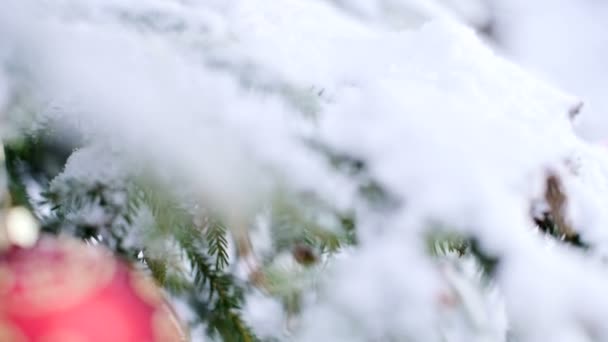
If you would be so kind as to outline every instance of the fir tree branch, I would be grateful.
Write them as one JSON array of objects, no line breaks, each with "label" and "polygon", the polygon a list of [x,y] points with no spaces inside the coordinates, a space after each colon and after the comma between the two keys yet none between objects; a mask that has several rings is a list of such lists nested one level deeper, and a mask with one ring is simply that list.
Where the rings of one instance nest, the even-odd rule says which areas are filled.
[{"label": "fir tree branch", "polygon": [[578,233],[562,234],[563,229],[559,228],[556,223],[552,220],[551,215],[545,214],[542,219],[538,218],[534,218],[534,221],[539,230],[543,233],[551,236],[557,240],[563,242],[572,246],[586,250],[590,249],[589,245],[583,241]]},{"label": "fir tree branch", "polygon": [[216,270],[222,270],[229,265],[229,260],[228,250],[227,229],[219,220],[209,217],[206,227],[206,232],[205,236],[208,244],[208,253],[215,258],[215,266]]},{"label": "fir tree branch", "polygon": [[8,188],[10,195],[10,199],[13,205],[25,206],[31,208],[27,194],[24,181],[22,175],[23,175],[22,164],[19,157],[18,149],[10,144],[4,144],[5,167],[6,167],[8,179]]},{"label": "fir tree branch", "polygon": [[434,229],[427,238],[427,244],[430,254],[434,256],[443,256],[449,253],[455,253],[461,257],[465,255],[472,255],[479,263],[485,275],[491,278],[495,273],[500,261],[498,257],[488,254],[480,245],[476,237],[466,237],[459,234],[452,233],[440,223],[433,222]]},{"label": "fir tree branch", "polygon": [[[296,196],[289,196],[279,192],[274,199],[271,214],[274,244],[277,252],[292,248],[297,245],[307,245],[324,253],[335,253],[344,246],[356,244],[355,220],[353,216],[339,213],[313,198],[300,198]],[[330,218],[335,222],[329,227],[325,221],[319,221],[319,217]]]},{"label": "fir tree branch", "polygon": [[242,296],[242,290],[236,285],[233,277],[214,268],[210,262],[208,256],[202,253],[193,229],[186,227],[182,227],[176,237],[178,241],[192,265],[194,270],[194,285],[199,293],[208,292],[208,302],[211,303],[215,295],[217,298],[209,311],[210,315],[209,326],[222,336],[225,341],[246,342],[260,341],[237,313],[241,308]]}]

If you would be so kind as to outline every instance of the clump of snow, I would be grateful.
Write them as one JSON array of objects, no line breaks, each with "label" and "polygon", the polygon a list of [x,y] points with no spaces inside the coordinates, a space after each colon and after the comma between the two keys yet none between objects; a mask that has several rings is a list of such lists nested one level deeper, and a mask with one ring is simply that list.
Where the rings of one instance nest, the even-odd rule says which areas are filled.
[{"label": "clump of snow", "polygon": [[244,317],[247,322],[261,338],[277,338],[283,336],[286,328],[282,319],[284,312],[282,305],[278,300],[256,291],[249,294],[246,298],[246,304],[243,310]]},{"label": "clump of snow", "polygon": [[58,188],[70,181],[77,181],[86,186],[91,187],[97,184],[117,184],[126,180],[133,171],[125,167],[120,163],[122,158],[120,151],[110,145],[95,144],[86,146],[78,149],[71,154],[67,161],[63,171],[52,182],[50,186],[51,190],[61,190]]},{"label": "clump of snow", "polygon": [[[66,221],[78,225],[105,227],[114,224],[126,224],[123,217],[126,213],[122,212],[127,205],[127,180],[133,171],[127,167],[121,154],[109,145],[96,144],[87,146],[74,151],[67,161],[63,171],[50,182],[49,190],[59,200],[55,205],[60,205],[60,209],[65,215]],[[99,205],[103,201],[105,205]]]},{"label": "clump of snow", "polygon": [[429,341],[437,341],[439,337],[437,309],[442,288],[438,274],[411,241],[386,237],[369,246],[363,247],[348,259],[337,261],[333,268],[334,276],[320,295],[320,303],[309,308],[305,313],[299,335],[300,341],[313,341],[328,336],[337,341],[355,341],[386,340],[400,338]]},{"label": "clump of snow", "polygon": [[[509,328],[505,304],[499,289],[493,283],[489,283],[485,280],[479,264],[473,257],[456,255],[454,252],[446,254],[440,268],[444,277],[452,290],[452,298],[445,297],[447,310],[442,313],[446,316],[442,325],[443,334],[448,341],[468,341],[472,338],[476,341],[506,341]],[[470,330],[477,332],[474,337],[470,336]]]}]

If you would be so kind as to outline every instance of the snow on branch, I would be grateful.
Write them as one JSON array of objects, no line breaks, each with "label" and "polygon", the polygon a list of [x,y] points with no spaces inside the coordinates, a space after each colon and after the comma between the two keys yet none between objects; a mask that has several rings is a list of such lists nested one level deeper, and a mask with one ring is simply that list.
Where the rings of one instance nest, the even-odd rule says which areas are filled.
[{"label": "snow on branch", "polygon": [[[532,202],[543,196],[547,170],[557,170],[564,179],[564,192],[572,202],[572,229],[581,229],[582,239],[605,235],[597,228],[608,221],[600,209],[607,192],[593,190],[593,184],[606,181],[606,164],[572,130],[571,116],[579,112],[581,101],[538,79],[492,51],[471,29],[464,26],[437,0],[431,9],[447,14],[414,30],[391,30],[344,12],[343,7],[359,10],[366,4],[292,0],[276,1],[192,2],[64,0],[47,2],[42,8],[31,0],[9,0],[0,14],[0,51],[5,73],[0,75],[0,104],[7,102],[8,116],[20,109],[8,96],[26,96],[40,119],[59,114],[69,127],[77,127],[89,140],[119,148],[123,157],[115,161],[129,166],[134,160],[153,167],[156,173],[179,181],[236,222],[252,216],[281,186],[299,194],[311,194],[338,209],[354,211],[360,245],[345,256],[332,261],[318,293],[320,300],[302,303],[302,322],[292,330],[296,339],[340,341],[402,340],[427,341],[506,341],[507,329],[521,341],[573,341],[583,335],[608,340],[604,319],[608,314],[607,277],[604,267],[586,253],[561,245],[550,245],[536,232],[529,211]],[[504,296],[504,307],[492,291],[478,289],[476,272],[456,274],[441,269],[424,248],[424,237],[429,231],[432,221],[479,242],[479,253],[498,259],[493,286]],[[332,166],[312,142],[365,164],[365,177],[395,198],[390,208],[378,209],[360,195],[361,175],[344,173]],[[116,167],[90,157],[79,161],[76,155],[69,164],[73,176],[88,177],[85,167],[109,171],[95,174],[109,178]],[[564,170],[565,160],[578,156],[588,172],[582,181]],[[397,1],[375,1],[372,10],[400,8]],[[594,223],[586,234],[580,223],[585,219]],[[495,321],[484,318],[492,302]],[[238,317],[234,326],[246,326]]]}]

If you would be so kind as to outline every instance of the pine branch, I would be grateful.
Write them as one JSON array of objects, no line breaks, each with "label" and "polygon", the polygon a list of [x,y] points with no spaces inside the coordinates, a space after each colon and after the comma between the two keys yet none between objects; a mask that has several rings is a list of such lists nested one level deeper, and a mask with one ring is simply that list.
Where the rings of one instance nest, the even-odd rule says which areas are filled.
[{"label": "pine branch", "polygon": [[314,198],[308,198],[304,196],[290,195],[279,193],[275,197],[272,205],[271,216],[274,243],[276,252],[292,249],[296,246],[305,245],[322,253],[335,253],[345,246],[357,244],[354,216],[337,212]]},{"label": "pine branch", "polygon": [[358,183],[358,191],[362,198],[372,207],[377,210],[393,210],[403,205],[402,200],[389,191],[385,186],[373,178],[369,170],[368,163],[363,159],[344,152],[335,150],[321,142],[307,139],[306,143],[312,150],[319,153],[325,157],[327,161],[333,168],[351,178]]},{"label": "pine branch", "polygon": [[[111,250],[133,262],[141,262],[137,258],[138,253],[144,249],[144,245],[124,248],[122,241],[128,227],[116,223],[120,217],[127,226],[131,225],[135,216],[144,204],[150,209],[155,221],[154,227],[150,227],[147,237],[162,241],[166,239],[174,239],[177,243],[176,249],[183,251],[192,267],[193,281],[189,281],[185,274],[168,267],[167,259],[161,255],[151,255],[144,250],[144,261],[156,282],[170,293],[186,299],[198,314],[200,322],[204,322],[225,341],[260,341],[245,323],[239,314],[243,300],[242,290],[231,275],[223,271],[229,264],[227,229],[220,220],[209,218],[206,233],[194,225],[194,215],[171,198],[166,192],[161,193],[160,188],[154,185],[137,183],[126,184],[124,190],[127,195],[127,202],[116,208],[106,197],[107,186],[103,184],[80,186],[75,184],[67,184],[62,193],[47,192],[46,199],[52,206],[60,224],[59,230],[65,230],[68,223],[66,217],[69,212],[84,208],[89,205],[101,206],[113,213],[111,222],[102,228],[106,232],[104,242],[111,245]],[[86,227],[82,226],[71,232],[84,238],[96,238],[100,227]],[[75,192],[68,189],[78,189]]]},{"label": "pine branch", "polygon": [[5,163],[8,177],[8,187],[11,198],[12,204],[31,208],[31,207],[25,186],[25,182],[23,178],[23,162],[19,157],[19,149],[9,144],[4,144]]},{"label": "pine branch", "polygon": [[[127,236],[132,223],[140,208],[140,201],[137,197],[130,194],[130,189],[127,181],[110,185],[99,181],[91,182],[83,182],[82,180],[69,178],[61,181],[61,185],[55,188],[48,187],[41,195],[44,199],[43,204],[51,206],[51,214],[43,218],[43,226],[45,230],[55,233],[62,231],[84,240],[99,240],[99,235],[103,238],[101,242],[119,255],[131,261],[135,261],[143,246],[125,247],[123,239]],[[104,220],[90,222],[78,213],[87,212],[92,209],[102,209]],[[118,195],[127,197],[126,203],[114,200]]]},{"label": "pine branch", "polygon": [[211,304],[215,294],[216,299],[209,311],[210,318],[208,322],[210,328],[215,330],[215,332],[221,335],[224,341],[247,342],[260,341],[252,331],[243,321],[238,312],[241,308],[241,302],[243,301],[242,290],[235,284],[235,280],[231,275],[224,273],[220,270],[216,269],[211,263],[208,256],[201,252],[201,249],[193,230],[186,227],[182,227],[181,232],[176,235],[177,239],[193,267],[194,275],[194,285],[199,294],[207,292],[208,296],[207,301]]},{"label": "pine branch", "polygon": [[150,209],[155,219],[160,234],[174,238],[192,267],[193,281],[186,284],[180,277],[172,276],[167,270],[165,265],[153,260],[149,264],[153,274],[168,290],[178,294],[187,296],[192,309],[197,313],[201,322],[207,323],[211,333],[219,334],[224,341],[246,342],[258,340],[254,333],[243,321],[239,314],[243,300],[242,291],[232,276],[224,271],[229,263],[227,229],[219,220],[209,216],[205,232],[194,225],[194,216],[184,208],[180,206],[165,192],[161,194],[156,187],[144,187],[140,192],[142,200]]},{"label": "pine branch", "polygon": [[44,188],[50,179],[57,175],[61,170],[72,150],[73,146],[66,145],[64,141],[53,135],[40,133],[36,135],[30,134],[26,134],[19,138],[8,141],[4,141],[4,147],[5,163],[7,171],[9,184],[9,189],[13,204],[18,205],[25,206],[31,209],[34,205],[27,194],[26,183],[31,182],[37,183]]},{"label": "pine branch", "polygon": [[572,246],[586,250],[590,249],[589,245],[583,241],[578,233],[563,234],[563,229],[558,227],[556,223],[552,219],[550,214],[545,214],[542,219],[534,218],[534,221],[538,229],[543,233],[551,236],[557,240],[563,242]]},{"label": "pine branch", "polygon": [[498,266],[499,266],[500,260],[498,257],[488,254],[480,245],[477,239],[473,238],[467,242],[469,247],[468,249],[473,256],[477,259],[481,266],[484,272],[489,278],[494,276]]},{"label": "pine branch", "polygon": [[427,238],[427,244],[430,254],[434,256],[444,256],[449,253],[455,253],[460,257],[467,255],[472,255],[479,263],[485,275],[491,278],[495,273],[500,261],[499,258],[486,252],[480,245],[478,241],[475,237],[467,237],[457,234],[452,233],[441,223],[435,222],[432,223],[433,229]]},{"label": "pine branch", "polygon": [[222,270],[229,265],[229,261],[228,248],[227,231],[226,227],[218,220],[213,218],[208,218],[206,229],[206,237],[208,245],[208,252],[210,255],[215,257],[215,270]]},{"label": "pine branch", "polygon": [[161,260],[152,258],[145,258],[145,262],[150,270],[153,277],[160,285],[165,286],[167,283],[168,272],[167,268],[167,264]]}]

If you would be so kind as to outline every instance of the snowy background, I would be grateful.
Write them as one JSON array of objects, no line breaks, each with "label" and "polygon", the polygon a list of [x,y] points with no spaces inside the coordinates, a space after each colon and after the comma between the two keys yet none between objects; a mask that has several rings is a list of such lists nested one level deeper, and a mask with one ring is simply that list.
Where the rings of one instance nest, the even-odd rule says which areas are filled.
[{"label": "snowy background", "polygon": [[607,136],[608,117],[606,113],[608,102],[606,96],[608,68],[605,62],[608,55],[608,37],[605,24],[608,13],[608,3],[604,1],[582,0],[533,1],[513,0],[489,0],[495,20],[495,32],[497,40],[508,56],[534,71],[540,76],[553,82],[561,87],[582,97],[585,101],[585,111],[577,128],[581,135],[592,140],[603,139]]},{"label": "snowy background", "polygon": [[[526,1],[522,0],[353,0],[195,1],[57,0],[53,1],[7,0],[0,11],[0,106],[5,108],[7,123],[35,131],[53,121],[84,137],[86,146],[73,155],[64,171],[53,184],[59,188],[63,179],[100,179],[109,183],[146,164],[162,177],[177,179],[199,198],[218,207],[236,225],[251,217],[277,187],[313,194],[336,209],[356,212],[360,245],[332,260],[297,323],[285,323],[281,307],[274,298],[251,292],[246,310],[248,321],[262,336],[301,341],[567,341],[608,341],[608,275],[604,259],[608,254],[608,151],[594,142],[608,138],[607,100],[603,93],[608,77],[605,19],[608,15],[608,2],[585,0]],[[530,217],[530,204],[541,200],[548,170],[561,176],[569,200],[567,218],[593,250],[583,253],[538,234]],[[487,254],[501,259],[491,284],[483,283],[475,260],[446,257],[442,265],[428,255],[422,238],[437,225],[477,240]],[[365,172],[353,176],[332,169],[310,143],[364,161]],[[369,204],[357,190],[371,179],[385,189],[394,204],[381,210]],[[570,119],[584,101],[575,123]]]}]

